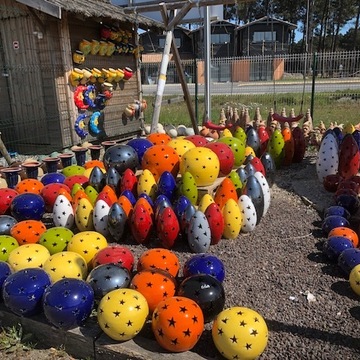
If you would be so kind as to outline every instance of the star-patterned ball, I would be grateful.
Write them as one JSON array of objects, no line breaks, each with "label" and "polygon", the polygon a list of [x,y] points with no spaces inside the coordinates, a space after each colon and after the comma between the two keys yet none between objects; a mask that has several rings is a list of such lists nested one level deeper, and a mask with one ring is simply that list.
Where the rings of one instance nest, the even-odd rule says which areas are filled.
[{"label": "star-patterned ball", "polygon": [[56,327],[67,330],[73,328],[83,325],[90,315],[93,309],[94,303],[94,294],[91,286],[81,279],[61,279],[47,288],[44,293],[42,303],[45,316],[50,323]]},{"label": "star-patterned ball", "polygon": [[38,243],[41,236],[46,230],[46,226],[42,221],[38,220],[24,220],[20,221],[11,228],[10,235],[12,236],[18,241],[19,245]]},{"label": "star-patterned ball", "polygon": [[9,256],[10,252],[18,247],[19,247],[19,245],[16,239],[13,237],[9,235],[0,235],[0,261],[7,261]]},{"label": "star-patterned ball", "polygon": [[77,253],[81,255],[85,260],[90,269],[93,257],[95,256],[97,252],[107,247],[108,245],[106,238],[101,234],[95,231],[83,231],[74,235],[68,244],[67,249],[68,251],[72,251]]},{"label": "star-patterned ball", "polygon": [[106,294],[101,300],[98,307],[97,316],[99,325],[106,335],[108,335],[112,340],[125,341],[132,339],[140,332],[144,325],[149,313],[149,310],[147,302],[144,296],[138,291],[131,289],[116,289]]},{"label": "star-patterned ball", "polygon": [[357,265],[352,269],[350,273],[349,278],[350,285],[353,291],[359,296],[360,296],[360,264],[358,265]]},{"label": "star-patterned ball", "polygon": [[198,304],[194,300],[180,296],[175,296],[162,301],[161,301],[155,309],[152,316],[152,330],[158,343],[165,349],[172,352],[182,352],[190,350],[194,347],[200,338],[204,328],[204,319],[202,311]]},{"label": "star-patterned ball", "polygon": [[55,227],[47,229],[45,232],[43,232],[39,240],[39,244],[45,246],[49,251],[51,255],[65,250],[69,242],[73,236],[73,232],[69,229],[64,227]]},{"label": "star-patterned ball", "polygon": [[265,350],[268,339],[268,329],[265,321],[259,313],[249,308],[243,307],[232,307],[222,311],[213,322],[212,331],[212,336],[215,346],[226,359],[241,359],[248,360],[257,358]]},{"label": "star-patterned ball", "polygon": [[88,276],[86,280],[94,290],[95,301],[100,301],[102,297],[111,291],[116,289],[127,288],[130,283],[131,277],[130,273],[128,269],[118,264],[112,263],[105,264],[99,265],[92,269]]},{"label": "star-patterned ball", "polygon": [[138,291],[146,298],[149,308],[150,313],[152,313],[158,304],[160,302],[166,299],[175,295],[176,287],[176,281],[174,277],[167,272],[159,269],[155,269],[151,270],[144,270],[139,272],[135,274],[130,284],[130,288]]},{"label": "star-patterned ball", "polygon": [[170,250],[161,248],[154,248],[146,251],[142,253],[138,260],[137,267],[137,271],[140,271],[146,269],[150,270],[157,269],[165,270],[175,277],[177,276],[180,266],[179,260],[176,254]]},{"label": "star-patterned ball", "polygon": [[43,268],[49,275],[51,277],[52,283],[54,283],[64,278],[75,278],[85,280],[88,274],[88,268],[85,259],[79,254],[75,252],[69,251],[63,251],[54,254],[49,257],[45,262]]},{"label": "star-patterned ball", "polygon": [[189,150],[182,156],[180,163],[180,172],[182,176],[186,172],[191,173],[195,179],[197,186],[205,186],[212,185],[218,177],[220,169],[220,164],[218,156],[210,149],[203,147],[196,147]]},{"label": "star-patterned ball", "polygon": [[28,244],[26,245],[22,245],[15,249],[11,251],[9,255],[8,262],[12,268],[16,272],[28,268],[42,268],[45,262],[50,256],[48,249],[42,245],[38,244]]},{"label": "star-patterned ball", "polygon": [[20,316],[30,316],[42,312],[42,298],[46,288],[52,284],[49,276],[43,269],[35,268],[29,268],[27,269],[23,269],[8,276],[3,284],[3,297],[5,306],[11,310],[14,313]]}]

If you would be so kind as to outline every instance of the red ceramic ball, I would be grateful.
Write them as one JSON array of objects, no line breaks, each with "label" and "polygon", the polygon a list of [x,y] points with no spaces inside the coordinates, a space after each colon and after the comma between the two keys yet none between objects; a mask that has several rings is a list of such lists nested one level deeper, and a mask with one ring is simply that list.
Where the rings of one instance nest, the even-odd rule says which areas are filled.
[{"label": "red ceramic ball", "polygon": [[185,139],[190,141],[196,146],[202,147],[209,143],[209,140],[204,137],[205,136],[197,135],[189,135],[191,136],[186,136]]},{"label": "red ceramic ball", "polygon": [[105,264],[112,263],[118,264],[125,268],[130,272],[133,270],[134,262],[134,256],[130,249],[124,246],[117,244],[110,244],[110,245],[98,251],[94,257],[92,261],[93,268],[99,265]]},{"label": "red ceramic ball", "polygon": [[326,191],[335,193],[338,187],[339,183],[343,180],[341,176],[338,174],[331,174],[326,176],[325,176],[323,180],[323,185]]},{"label": "red ceramic ball", "polygon": [[59,193],[62,189],[70,193],[70,190],[68,186],[62,183],[53,183],[45,186],[43,188],[40,195],[41,195],[45,202],[46,211],[48,212],[52,212],[54,204]]},{"label": "red ceramic ball", "polygon": [[220,163],[220,173],[223,177],[229,174],[233,168],[235,162],[235,158],[233,152],[230,147],[226,144],[218,142],[210,142],[203,146],[210,149],[218,156]]},{"label": "red ceramic ball", "polygon": [[154,145],[147,149],[144,154],[142,160],[142,170],[148,169],[153,175],[157,182],[164,171],[168,171],[176,178],[178,174],[179,170],[179,163],[180,159],[178,154],[172,147],[165,145]]},{"label": "red ceramic ball", "polygon": [[8,188],[0,188],[0,215],[3,215],[9,212],[10,212],[10,208],[12,200],[19,194],[16,190]]},{"label": "red ceramic ball", "polygon": [[88,184],[89,180],[85,175],[71,175],[65,179],[63,184],[67,186],[70,190],[70,193],[72,188],[76,183],[81,185],[84,189]]}]

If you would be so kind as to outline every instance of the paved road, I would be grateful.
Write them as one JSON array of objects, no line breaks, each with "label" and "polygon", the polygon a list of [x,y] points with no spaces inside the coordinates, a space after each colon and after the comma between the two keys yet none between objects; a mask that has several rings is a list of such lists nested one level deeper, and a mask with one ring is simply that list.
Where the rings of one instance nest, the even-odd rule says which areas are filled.
[{"label": "paved road", "polygon": [[[252,83],[215,83],[211,84],[211,95],[218,95],[251,94],[284,93],[302,93],[304,84],[299,82],[295,83],[275,83],[275,87],[272,82],[254,82]],[[315,87],[315,92],[334,92],[340,90],[360,90],[360,79],[358,80],[343,80],[321,81],[316,82]],[[180,84],[166,84],[164,92],[164,95],[182,95],[183,93],[182,88]],[[156,95],[157,85],[154,85],[143,85],[143,92],[145,96]],[[308,81],[305,85],[305,92],[310,93],[312,86],[311,81]],[[191,96],[195,94],[195,84],[188,84]],[[198,95],[204,95],[204,85],[198,85]]]}]

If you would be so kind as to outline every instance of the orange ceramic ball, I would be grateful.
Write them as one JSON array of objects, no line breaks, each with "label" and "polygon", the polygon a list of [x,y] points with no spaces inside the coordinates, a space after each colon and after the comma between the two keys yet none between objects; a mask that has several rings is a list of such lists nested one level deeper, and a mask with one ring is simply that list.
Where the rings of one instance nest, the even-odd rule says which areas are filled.
[{"label": "orange ceramic ball", "polygon": [[166,299],[175,295],[176,287],[176,282],[175,278],[165,271],[158,269],[154,269],[152,270],[144,270],[136,273],[132,279],[130,284],[130,288],[139,291],[146,299],[149,307],[149,311],[152,313],[160,302]]},{"label": "orange ceramic ball", "polygon": [[172,139],[167,145],[171,147],[176,151],[180,158],[182,157],[184,153],[188,151],[188,150],[196,147],[194,143],[189,140],[187,140],[184,138],[179,137],[179,138]]},{"label": "orange ceramic ball", "polygon": [[148,140],[154,145],[166,145],[171,139],[172,138],[168,135],[164,133],[151,133],[153,134],[149,134],[146,138]]},{"label": "orange ceramic ball", "polygon": [[179,171],[179,156],[173,148],[167,145],[154,145],[147,149],[144,154],[142,160],[142,170],[148,169],[153,175],[157,182],[161,175],[164,171],[168,171],[176,178]]},{"label": "orange ceramic ball", "polygon": [[183,176],[185,172],[189,172],[194,178],[197,186],[207,186],[212,185],[219,175],[220,169],[220,162],[218,157],[215,152],[210,149],[203,147],[196,147],[189,150],[182,156],[180,164],[180,172]]},{"label": "orange ceramic ball", "polygon": [[152,321],[152,329],[158,343],[166,350],[174,352],[182,352],[190,350],[196,345],[202,334],[204,327],[204,317],[201,309],[195,301],[189,298],[179,296],[175,296],[160,302],[153,312]]},{"label": "orange ceramic ball", "polygon": [[20,245],[38,243],[42,234],[46,231],[46,226],[42,221],[38,220],[24,220],[17,223],[12,227],[10,231],[10,235],[15,238]]},{"label": "orange ceramic ball", "polygon": [[40,194],[42,189],[45,185],[40,181],[36,179],[33,179],[29,178],[27,179],[21,180],[15,187],[15,191],[16,191],[20,194],[27,193],[31,193]]},{"label": "orange ceramic ball", "polygon": [[174,278],[177,276],[180,266],[179,260],[176,254],[170,250],[162,248],[152,248],[142,253],[138,260],[137,267],[137,271],[141,271],[147,269],[149,270],[158,269],[164,270],[171,274]]},{"label": "orange ceramic ball", "polygon": [[87,161],[83,166],[85,169],[95,168],[93,167],[98,166],[100,168],[105,169],[105,166],[103,162],[99,160],[91,160]]},{"label": "orange ceramic ball", "polygon": [[353,230],[351,228],[345,227],[336,227],[331,230],[328,235],[328,238],[332,236],[339,236],[344,237],[348,239],[353,243],[354,247],[358,247],[359,243],[359,239],[357,233]]}]

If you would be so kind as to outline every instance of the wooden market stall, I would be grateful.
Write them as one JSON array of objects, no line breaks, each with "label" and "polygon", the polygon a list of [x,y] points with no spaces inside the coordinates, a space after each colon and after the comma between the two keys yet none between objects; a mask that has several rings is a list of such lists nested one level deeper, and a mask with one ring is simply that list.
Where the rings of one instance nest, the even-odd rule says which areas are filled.
[{"label": "wooden market stall", "polygon": [[[126,111],[128,104],[133,104],[141,100],[141,87],[138,61],[137,32],[138,28],[161,32],[161,24],[140,15],[125,14],[122,8],[111,4],[109,0],[16,0],[0,0],[0,65],[3,71],[0,81],[1,94],[0,103],[0,131],[7,149],[23,153],[44,153],[62,149],[86,141],[98,142],[110,139],[123,139],[132,137],[140,133],[141,115],[132,116]],[[79,85],[94,85],[95,89],[86,93],[91,106],[86,109],[79,108],[73,98]],[[128,80],[113,77],[113,70],[124,70],[126,67],[132,69],[132,77]],[[112,84],[112,97],[107,93],[107,102],[103,102],[104,81]],[[78,71],[92,76],[89,81],[75,77]],[[105,53],[95,52],[96,47],[106,48]],[[80,130],[89,134],[85,137],[79,136]],[[90,52],[82,58],[89,49],[82,46],[90,44]],[[101,76],[96,80],[97,69]],[[74,54],[80,51],[80,59]],[[96,101],[95,106],[91,100]]]}]

